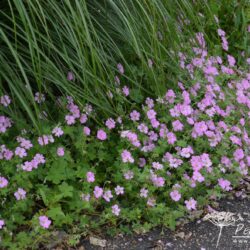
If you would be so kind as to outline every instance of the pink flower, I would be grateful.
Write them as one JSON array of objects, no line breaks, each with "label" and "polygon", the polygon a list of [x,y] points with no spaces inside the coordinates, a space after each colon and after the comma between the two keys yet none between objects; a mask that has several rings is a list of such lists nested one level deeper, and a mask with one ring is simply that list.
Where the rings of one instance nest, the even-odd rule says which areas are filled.
[{"label": "pink flower", "polygon": [[65,152],[64,153],[64,148],[63,147],[59,147],[57,150],[57,155],[60,157],[64,156]]},{"label": "pink flower", "polygon": [[157,170],[159,170],[163,169],[163,165],[158,162],[153,162],[152,165],[153,168]]},{"label": "pink flower", "polygon": [[149,139],[152,141],[157,141],[158,139],[158,134],[153,131],[151,131],[147,134],[149,135]]},{"label": "pink flower", "polygon": [[40,216],[39,218],[39,222],[42,227],[46,229],[48,229],[51,223],[51,219],[50,221],[47,216]]},{"label": "pink flower", "polygon": [[151,180],[156,187],[163,187],[165,183],[165,181],[163,177],[158,177],[157,175],[153,174],[151,176]]},{"label": "pink flower", "polygon": [[11,160],[14,154],[11,150],[6,149],[3,154],[5,159],[7,160]]},{"label": "pink flower", "polygon": [[110,90],[107,92],[107,96],[112,99],[113,99],[113,94]]},{"label": "pink flower", "polygon": [[138,121],[140,118],[140,113],[135,110],[133,110],[130,114],[130,119],[133,121]]},{"label": "pink flower", "polygon": [[181,199],[181,195],[178,190],[173,190],[175,191],[170,192],[170,196],[172,200],[177,201],[179,201]]},{"label": "pink flower", "polygon": [[80,117],[80,122],[81,124],[85,124],[86,123],[88,118],[86,114],[82,114]]},{"label": "pink flower", "polygon": [[196,38],[199,44],[202,48],[205,48],[206,46],[204,37],[203,33],[199,32],[197,33],[196,34]]},{"label": "pink flower", "polygon": [[90,194],[81,194],[81,198],[83,201],[87,201],[87,203],[90,199]]},{"label": "pink flower", "polygon": [[143,123],[142,123],[137,126],[139,127],[137,127],[140,132],[146,134],[148,133],[148,127]]},{"label": "pink flower", "polygon": [[15,150],[15,155],[21,157],[19,158],[23,158],[27,156],[27,153],[25,149],[20,147],[17,147]]},{"label": "pink flower", "polygon": [[118,205],[116,204],[112,206],[112,213],[117,216],[119,216],[121,210],[120,209]]},{"label": "pink flower", "polygon": [[115,189],[115,191],[116,195],[120,195],[124,194],[124,187],[122,187],[118,185]]},{"label": "pink flower", "polygon": [[6,129],[9,128],[12,126],[12,122],[9,118],[4,116],[0,116],[0,133],[4,133],[8,130]]},{"label": "pink flower", "polygon": [[240,148],[238,149],[236,149],[233,155],[235,160],[239,162],[241,160],[244,158],[244,151]]},{"label": "pink flower", "polygon": [[230,136],[230,141],[231,139],[232,143],[237,145],[242,146],[242,143],[240,138],[234,135]]},{"label": "pink flower", "polygon": [[149,109],[150,107],[150,109],[154,107],[154,100],[148,97],[147,97],[145,102],[147,105]]},{"label": "pink flower", "polygon": [[118,76],[115,76],[114,80],[115,78],[115,83],[118,85],[120,85],[120,80]]},{"label": "pink flower", "polygon": [[231,185],[230,187],[231,183],[231,182],[225,179],[221,178],[219,180],[218,178],[218,183],[221,188],[227,191],[233,190],[232,189]]},{"label": "pink flower", "polygon": [[206,66],[208,67],[205,67],[203,71],[204,71],[205,74],[210,75],[218,75],[219,73],[216,67],[210,66]]},{"label": "pink flower", "polygon": [[190,198],[190,199],[185,201],[186,207],[188,210],[196,210],[197,201],[192,198]]},{"label": "pink flower", "polygon": [[151,109],[147,111],[147,116],[149,120],[157,118],[156,117],[156,112],[152,109]]},{"label": "pink flower", "polygon": [[74,116],[72,115],[66,115],[65,118],[67,125],[71,125],[75,124],[76,121]]},{"label": "pink flower", "polygon": [[106,125],[109,130],[110,128],[110,130],[115,128],[115,121],[111,118],[110,118],[106,121],[105,125]]},{"label": "pink flower", "polygon": [[226,167],[230,167],[232,163],[230,159],[228,157],[224,156],[222,156],[221,159],[221,163],[225,165]]},{"label": "pink flower", "polygon": [[201,174],[199,171],[194,171],[193,174],[192,178],[194,181],[203,182],[205,179]]},{"label": "pink flower", "polygon": [[2,229],[5,224],[5,221],[1,219],[0,222],[0,229]]},{"label": "pink flower", "polygon": [[147,127],[140,127],[140,128],[145,130],[143,131],[148,133],[145,134],[148,134],[150,142],[151,141],[157,141],[158,139],[158,134],[153,131],[148,132],[148,129]]},{"label": "pink flower", "polygon": [[131,180],[134,176],[134,175],[133,171],[130,170],[124,173],[124,178],[127,180]]},{"label": "pink flower", "polygon": [[87,115],[89,115],[91,112],[92,114],[93,108],[90,104],[86,104],[84,109]]},{"label": "pink flower", "polygon": [[20,142],[20,146],[25,149],[27,149],[27,150],[33,147],[33,145],[30,140],[29,140],[22,138],[21,138]]},{"label": "pink flower", "polygon": [[207,168],[213,165],[212,164],[212,163],[209,157],[209,154],[204,153],[200,156],[201,158],[201,159],[203,166],[207,167]]},{"label": "pink flower", "polygon": [[49,144],[49,137],[46,135],[42,135],[44,136],[38,137],[38,143],[42,146]]},{"label": "pink flower", "polygon": [[146,164],[146,159],[144,158],[139,158],[139,164],[138,162],[139,167],[144,167]]},{"label": "pink flower", "polygon": [[98,186],[95,186],[94,191],[94,195],[96,199],[97,197],[97,199],[101,197],[102,197],[103,193],[103,189]]},{"label": "pink flower", "polygon": [[192,137],[195,138],[199,136],[201,136],[205,134],[205,133],[208,129],[208,128],[205,122],[203,121],[199,122],[196,122],[194,125],[194,127],[192,133]]},{"label": "pink flower", "polygon": [[45,97],[44,94],[38,92],[35,94],[35,98],[34,98],[36,102],[40,104],[41,103],[45,101]]},{"label": "pink flower", "polygon": [[148,196],[148,189],[144,188],[143,187],[140,191],[140,197],[147,198]]},{"label": "pink flower", "polygon": [[174,133],[172,132],[168,132],[166,136],[169,144],[171,144],[171,145],[175,143],[177,139]]},{"label": "pink flower", "polygon": [[184,126],[179,120],[176,120],[172,122],[173,130],[176,131],[182,131]]},{"label": "pink flower", "polygon": [[87,136],[89,136],[91,131],[90,132],[90,128],[86,127],[83,128],[83,133]]},{"label": "pink flower", "polygon": [[20,188],[18,188],[18,189],[14,194],[15,198],[18,200],[22,200],[26,198],[26,191],[24,189]]},{"label": "pink flower", "polygon": [[123,94],[126,96],[128,96],[130,92],[128,87],[126,86],[125,85],[122,89]]},{"label": "pink flower", "polygon": [[166,99],[169,103],[173,103],[175,99],[176,96],[173,90],[171,89],[169,90],[168,90],[165,96]]},{"label": "pink flower", "polygon": [[149,198],[147,201],[147,205],[151,207],[154,207],[156,203],[156,200],[153,198]]},{"label": "pink flower", "polygon": [[41,154],[37,153],[34,157],[34,160],[38,162],[38,164],[44,164],[45,162],[45,157]]},{"label": "pink flower", "polygon": [[194,171],[198,171],[203,167],[203,163],[200,156],[192,156],[191,161],[190,159],[191,165]]},{"label": "pink flower", "polygon": [[71,112],[73,117],[76,118],[80,118],[80,110],[78,106],[73,103],[69,103],[67,107],[70,112]]},{"label": "pink flower", "polygon": [[148,59],[148,64],[149,68],[152,68],[153,64],[153,61],[150,59]]},{"label": "pink flower", "polygon": [[7,186],[8,184],[8,180],[5,178],[1,176],[0,177],[0,188],[3,188]]},{"label": "pink flower", "polygon": [[87,182],[91,183],[95,181],[95,174],[94,173],[89,171],[89,173],[88,171],[86,175],[87,179]]},{"label": "pink flower", "polygon": [[224,35],[225,37],[225,31],[223,31],[223,30],[219,28],[217,31],[219,36],[223,37]]},{"label": "pink flower", "polygon": [[97,137],[98,139],[103,141],[107,139],[107,135],[105,131],[101,129],[97,131]]},{"label": "pink flower", "polygon": [[125,163],[129,162],[130,163],[134,163],[134,159],[131,154],[128,150],[123,150],[122,154],[121,152],[122,161]]},{"label": "pink flower", "polygon": [[73,72],[69,71],[67,74],[67,80],[69,81],[73,81],[74,80],[74,76]]},{"label": "pink flower", "polygon": [[27,161],[25,162],[21,165],[21,167],[24,171],[28,171],[28,172],[32,171],[33,167],[34,167],[32,163],[32,162]]},{"label": "pink flower", "polygon": [[104,201],[110,202],[110,201],[113,197],[113,196],[110,190],[106,191],[105,191],[103,195],[103,198],[106,200]]},{"label": "pink flower", "polygon": [[185,158],[189,158],[191,155],[192,154],[194,153],[192,148],[193,147],[189,146],[185,148],[183,148],[181,149],[180,154],[181,156]]},{"label": "pink flower", "polygon": [[53,134],[55,135],[53,136],[60,137],[64,134],[63,130],[59,127],[55,127],[52,131],[52,135]]},{"label": "pink flower", "polygon": [[124,69],[122,64],[120,62],[118,65],[117,63],[117,68],[120,73],[123,74],[124,74]]},{"label": "pink flower", "polygon": [[228,42],[226,38],[224,37],[220,38],[222,39],[222,48],[226,51],[228,51],[229,47],[228,49]]},{"label": "pink flower", "polygon": [[7,107],[11,102],[11,100],[9,96],[7,95],[2,96],[0,98],[0,102],[3,106]]},{"label": "pink flower", "polygon": [[150,120],[151,124],[153,128],[158,128],[160,124],[160,122],[154,118]]},{"label": "pink flower", "polygon": [[231,67],[233,67],[235,65],[236,61],[234,57],[230,55],[227,55],[228,62]]},{"label": "pink flower", "polygon": [[183,104],[182,106],[181,104],[180,110],[181,114],[185,116],[188,116],[192,114],[193,110],[191,106],[189,105]]},{"label": "pink flower", "polygon": [[122,124],[122,118],[120,117],[118,117],[116,121],[120,124]]}]

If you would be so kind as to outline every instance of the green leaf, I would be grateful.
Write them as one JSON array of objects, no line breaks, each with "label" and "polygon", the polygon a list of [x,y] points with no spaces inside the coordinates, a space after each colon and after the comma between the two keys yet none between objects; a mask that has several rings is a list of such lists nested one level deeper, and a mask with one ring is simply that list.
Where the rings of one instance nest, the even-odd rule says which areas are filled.
[{"label": "green leaf", "polygon": [[73,190],[74,190],[72,186],[69,185],[65,182],[64,182],[59,186],[59,190],[60,190],[62,195],[64,196],[62,197],[72,197],[73,195]]},{"label": "green leaf", "polygon": [[130,98],[135,101],[135,102],[140,103],[143,101],[143,97],[140,90],[138,89],[132,89],[130,92]]},{"label": "green leaf", "polygon": [[73,178],[74,172],[70,167],[69,169],[67,162],[63,159],[60,158],[59,160],[54,162],[51,166],[48,172],[47,179],[55,184],[59,184],[61,181]]}]

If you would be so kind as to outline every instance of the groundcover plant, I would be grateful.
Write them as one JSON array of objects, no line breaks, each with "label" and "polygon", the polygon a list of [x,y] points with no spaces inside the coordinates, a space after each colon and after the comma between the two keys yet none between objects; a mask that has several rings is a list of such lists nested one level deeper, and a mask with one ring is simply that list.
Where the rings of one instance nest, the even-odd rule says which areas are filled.
[{"label": "groundcover plant", "polygon": [[[110,117],[101,123],[97,118],[98,114],[93,106],[89,105],[80,106],[75,103],[73,97],[59,97],[55,104],[43,93],[35,93],[35,100],[40,105],[42,129],[42,135],[27,125],[14,123],[6,114],[13,104],[7,93],[1,96],[0,131],[1,135],[0,156],[1,161],[0,182],[1,211],[0,216],[1,247],[16,249],[24,249],[31,246],[35,248],[41,243],[45,242],[51,231],[62,229],[77,235],[103,230],[112,233],[136,231],[144,232],[157,225],[163,225],[174,229],[179,218],[195,210],[201,209],[208,204],[210,200],[218,198],[238,185],[248,173],[250,158],[248,150],[250,143],[249,133],[250,91],[250,59],[243,56],[244,67],[239,67],[234,57],[227,53],[228,45],[226,34],[222,29],[218,29],[218,36],[221,40],[225,56],[209,55],[203,34],[199,33],[190,41],[193,52],[193,57],[188,57],[184,50],[179,53],[180,66],[190,77],[189,84],[190,88],[185,88],[185,82],[177,82],[178,90],[168,89],[166,93],[156,99],[147,98],[141,107],[130,99],[132,89],[122,83],[126,69],[121,63],[117,64],[121,81],[117,81],[116,89],[132,103],[132,111],[116,117]],[[53,124],[42,109],[46,102],[51,106],[55,115]],[[70,71],[67,78],[71,80],[76,76]],[[111,93],[109,98],[121,98]]]}]

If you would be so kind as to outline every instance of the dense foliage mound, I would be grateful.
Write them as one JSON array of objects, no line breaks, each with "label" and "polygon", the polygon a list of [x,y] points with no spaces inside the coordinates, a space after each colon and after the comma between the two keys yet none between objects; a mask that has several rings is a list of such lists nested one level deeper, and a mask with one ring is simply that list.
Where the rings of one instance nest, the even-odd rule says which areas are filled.
[{"label": "dense foliage mound", "polygon": [[[50,103],[56,121],[52,123],[43,110],[44,103],[49,101],[43,93],[35,93],[35,100],[40,104],[42,131],[40,135],[28,125],[16,124],[4,114],[0,116],[1,143],[0,148],[0,189],[1,205],[0,224],[2,239],[1,246],[21,249],[46,235],[50,230],[63,228],[65,230],[72,228],[73,232],[86,232],[106,227],[112,232],[144,231],[158,225],[164,225],[171,228],[175,227],[177,219],[194,210],[200,209],[209,204],[209,199],[215,199],[238,185],[248,173],[250,162],[249,148],[250,76],[249,67],[250,59],[245,59],[246,68],[238,68],[234,57],[229,54],[223,57],[208,55],[205,41],[202,33],[198,33],[192,43],[194,56],[190,59],[184,51],[179,53],[181,68],[190,75],[188,90],[185,83],[178,82],[179,91],[170,89],[156,100],[148,97],[140,108],[130,97],[133,90],[122,84],[125,69],[121,63],[117,65],[120,75],[117,84],[116,90],[124,95],[131,104],[131,111],[124,111],[117,117],[111,117],[101,124],[96,119],[98,115],[91,105],[80,106],[75,103],[72,97],[59,97],[56,103]],[[10,97],[6,94],[1,97],[1,108],[4,112],[12,106]],[[223,50],[229,50],[225,32],[219,29],[218,34],[222,41]],[[70,72],[67,80],[74,80],[74,74]],[[110,98],[117,98],[115,94],[110,92]],[[148,68],[153,68],[154,64],[149,62]]]}]

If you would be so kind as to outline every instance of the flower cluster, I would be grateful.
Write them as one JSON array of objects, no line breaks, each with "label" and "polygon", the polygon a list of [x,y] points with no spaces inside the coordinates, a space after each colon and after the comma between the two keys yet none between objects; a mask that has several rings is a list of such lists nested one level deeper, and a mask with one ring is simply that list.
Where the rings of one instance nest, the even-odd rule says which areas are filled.
[{"label": "flower cluster", "polygon": [[[173,225],[169,215],[175,216],[177,209],[181,215],[201,207],[204,197],[208,199],[229,190],[238,184],[241,178],[247,175],[250,164],[248,149],[250,145],[249,129],[250,99],[250,72],[237,67],[236,60],[232,55],[220,56],[209,56],[203,35],[199,32],[193,42],[193,59],[184,52],[179,53],[181,69],[190,75],[190,85],[179,82],[176,88],[166,90],[165,94],[157,99],[147,97],[141,107],[134,105],[131,111],[118,117],[106,117],[101,125],[96,123],[92,106],[87,105],[83,108],[74,103],[73,97],[61,98],[65,103],[63,117],[55,124],[46,124],[42,135],[33,134],[15,135],[15,140],[10,139],[6,132],[12,131],[12,121],[4,115],[0,115],[0,133],[4,135],[4,144],[0,145],[0,159],[3,165],[0,178],[0,194],[4,197],[2,205],[6,211],[1,214],[0,229],[14,223],[15,219],[9,222],[7,210],[12,207],[21,206],[14,216],[22,218],[25,213],[21,205],[25,203],[29,212],[29,219],[23,223],[29,223],[31,213],[42,228],[47,229],[53,224],[58,225],[74,223],[80,220],[91,224],[91,214],[99,214],[102,223],[106,220],[114,221],[120,218],[127,222],[142,219],[155,225],[155,218],[161,217],[166,225]],[[225,32],[218,29],[224,51],[229,50]],[[12,100],[5,94],[0,100],[1,105],[6,109]],[[37,93],[34,98],[40,103],[45,101],[44,95]],[[125,86],[120,89],[126,97],[130,98],[129,88]],[[118,64],[117,68],[121,77],[126,73],[122,64]],[[76,210],[85,215],[84,220],[74,214]],[[73,73],[69,72],[67,77],[70,82],[75,79]],[[115,81],[121,83],[118,75]],[[34,205],[39,204],[39,208]]]}]

